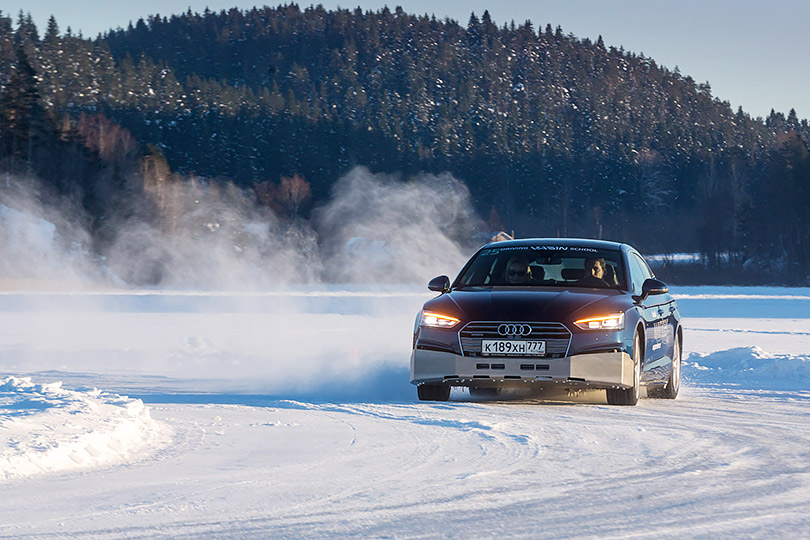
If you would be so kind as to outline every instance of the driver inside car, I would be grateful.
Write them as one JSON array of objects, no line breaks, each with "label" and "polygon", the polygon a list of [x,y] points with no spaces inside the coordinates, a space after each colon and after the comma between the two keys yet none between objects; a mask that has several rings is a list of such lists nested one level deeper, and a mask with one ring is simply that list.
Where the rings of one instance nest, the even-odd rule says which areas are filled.
[{"label": "driver inside car", "polygon": [[507,267],[506,282],[511,285],[518,285],[530,283],[532,277],[528,262],[522,259],[516,259],[511,261]]},{"label": "driver inside car", "polygon": [[604,258],[587,258],[585,261],[585,275],[577,284],[581,286],[596,287],[603,287],[609,284],[604,280],[606,263]]}]

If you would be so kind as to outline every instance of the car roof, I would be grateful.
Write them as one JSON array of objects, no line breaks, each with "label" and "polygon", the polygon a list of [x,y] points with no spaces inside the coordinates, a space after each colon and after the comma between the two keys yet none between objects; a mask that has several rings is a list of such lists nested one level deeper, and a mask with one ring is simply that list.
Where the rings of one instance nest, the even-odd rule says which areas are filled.
[{"label": "car roof", "polygon": [[626,244],[616,242],[600,240],[575,238],[527,238],[525,239],[511,240],[496,242],[492,242],[483,247],[501,247],[534,246],[539,245],[558,246],[583,247],[597,249],[602,249],[621,250]]}]

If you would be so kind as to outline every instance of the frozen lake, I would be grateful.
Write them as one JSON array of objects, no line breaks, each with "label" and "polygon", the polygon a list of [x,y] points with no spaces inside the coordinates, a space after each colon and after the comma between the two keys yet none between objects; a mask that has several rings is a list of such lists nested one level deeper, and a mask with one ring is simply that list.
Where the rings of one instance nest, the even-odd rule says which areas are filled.
[{"label": "frozen lake", "polygon": [[407,375],[415,311],[431,294],[418,287],[313,287],[262,293],[220,293],[155,291],[0,294],[0,538],[295,537],[425,538],[429,537],[608,538],[679,536],[714,538],[791,536],[810,523],[810,289],[700,287],[672,288],[684,316],[684,385],[677,401],[642,400],[637,407],[608,407],[600,391],[573,397],[555,392],[500,401],[472,401],[465,392],[454,392],[449,403],[419,403]]}]

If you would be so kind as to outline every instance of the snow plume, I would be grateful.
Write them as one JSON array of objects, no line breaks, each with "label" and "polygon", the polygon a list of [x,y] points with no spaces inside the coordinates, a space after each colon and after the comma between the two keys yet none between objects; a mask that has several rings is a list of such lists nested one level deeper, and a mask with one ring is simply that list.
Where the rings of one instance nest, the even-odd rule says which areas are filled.
[{"label": "snow plume", "polygon": [[70,199],[61,200],[56,204],[45,203],[36,179],[8,176],[0,187],[0,278],[15,287],[28,287],[34,279],[41,285],[57,287],[67,283],[73,285],[97,280],[101,275],[91,253],[91,237],[75,216],[81,216]]},{"label": "snow plume", "polygon": [[108,264],[126,283],[177,288],[232,289],[258,289],[292,283],[311,283],[317,280],[320,269],[315,235],[305,223],[298,221],[290,223],[279,220],[270,210],[258,207],[248,194],[232,185],[221,186],[207,183],[190,182],[177,185],[169,194],[157,196],[158,218],[146,219],[147,210],[119,226],[115,241],[107,251]]},{"label": "snow plume", "polygon": [[458,271],[474,247],[469,245],[472,232],[484,229],[473,209],[467,187],[448,173],[437,175],[422,175],[404,182],[390,175],[374,174],[359,166],[339,180],[333,190],[332,200],[316,212],[315,221],[324,251],[324,278],[330,282],[384,283],[423,282],[439,274],[449,274]]},{"label": "snow plume", "polygon": [[467,187],[450,175],[423,175],[404,183],[394,176],[371,174],[366,168],[356,168],[337,182],[330,200],[314,212],[314,228],[304,220],[283,221],[267,208],[258,207],[251,195],[233,186],[193,181],[169,183],[150,192],[155,208],[136,212],[137,217],[119,226],[115,241],[105,254],[110,268],[127,283],[179,288],[225,289],[233,290],[262,289],[292,284],[348,282],[361,283],[422,283],[436,274],[456,272],[469,255],[468,238],[481,225],[473,210]]},{"label": "snow plume", "polygon": [[392,175],[375,174],[357,167],[336,183],[330,200],[314,211],[311,223],[299,218],[284,220],[257,203],[253,193],[225,183],[185,179],[168,174],[144,183],[144,193],[127,199],[132,206],[105,218],[100,237],[94,239],[82,223],[87,221],[79,210],[71,210],[62,199],[45,205],[37,195],[9,195],[10,189],[0,191],[0,279],[6,280],[0,287],[23,288],[20,283],[35,283],[39,289],[47,279],[92,284],[214,290],[265,290],[293,284],[334,283],[382,284],[423,283],[438,274],[455,274],[474,248],[469,242],[474,232],[483,228],[473,209],[467,188],[449,174],[423,175],[404,181]]}]

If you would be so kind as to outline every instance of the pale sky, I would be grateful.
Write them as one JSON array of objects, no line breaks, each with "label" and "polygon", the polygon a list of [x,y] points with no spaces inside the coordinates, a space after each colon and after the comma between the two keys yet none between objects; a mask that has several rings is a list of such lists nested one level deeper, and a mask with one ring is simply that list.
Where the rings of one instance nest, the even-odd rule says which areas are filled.
[{"label": "pale sky", "polygon": [[[338,6],[376,10],[386,5],[401,5],[406,12],[418,14],[431,13],[440,18],[449,17],[466,25],[472,11],[480,16],[487,8],[496,23],[533,21],[536,29],[560,25],[565,33],[595,39],[601,34],[606,44],[652,57],[658,63],[673,70],[677,65],[683,75],[690,75],[698,82],[710,82],[714,96],[731,103],[734,110],[739,106],[754,117],[768,115],[772,108],[786,114],[793,107],[800,118],[810,118],[810,40],[807,36],[810,23],[810,3],[806,0],[556,0],[448,0],[439,2],[427,0],[401,0],[397,2],[366,0],[320,1],[328,10]],[[194,11],[227,9],[231,7],[252,8],[257,2],[240,0],[142,0],[135,2],[84,0],[0,0],[0,10],[15,20],[20,9],[31,13],[42,35],[49,15],[55,16],[62,32],[69,26],[75,33],[81,30],[86,38],[111,28],[122,27],[150,14],[168,15],[185,11],[190,7]],[[304,8],[312,3],[298,2]],[[270,3],[275,6],[283,0]]]}]

